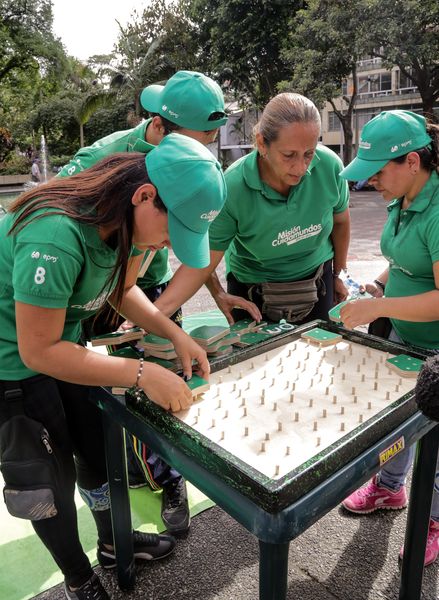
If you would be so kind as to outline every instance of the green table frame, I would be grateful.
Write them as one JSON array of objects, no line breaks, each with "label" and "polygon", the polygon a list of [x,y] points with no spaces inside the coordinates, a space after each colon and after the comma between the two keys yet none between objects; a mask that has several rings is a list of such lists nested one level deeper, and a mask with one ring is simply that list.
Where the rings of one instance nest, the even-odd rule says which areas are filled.
[{"label": "green table frame", "polygon": [[[124,590],[132,590],[135,580],[124,437],[124,428],[141,439],[230,515],[258,538],[260,547],[259,600],[285,600],[287,591],[288,553],[290,542],[366,481],[380,469],[379,454],[403,436],[406,447],[417,442],[400,586],[399,600],[418,600],[421,595],[424,557],[439,443],[439,424],[432,422],[416,410],[413,394],[408,394],[354,432],[307,464],[278,481],[263,476],[196,434],[174,417],[150,402],[144,402],[142,412],[126,403],[124,398],[112,396],[106,389],[97,388],[91,399],[103,412],[104,429],[119,586]],[[218,370],[231,362],[238,362],[298,337],[302,331],[317,325],[342,333],[347,339],[396,353],[407,352],[407,348],[363,334],[352,333],[327,322],[314,322],[278,338],[214,363],[211,368]],[[423,356],[413,351],[413,356]]]}]

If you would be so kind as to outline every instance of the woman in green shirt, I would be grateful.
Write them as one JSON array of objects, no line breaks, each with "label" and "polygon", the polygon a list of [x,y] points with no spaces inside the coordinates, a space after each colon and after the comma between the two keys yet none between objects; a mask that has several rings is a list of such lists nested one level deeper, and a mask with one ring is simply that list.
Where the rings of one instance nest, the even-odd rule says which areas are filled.
[{"label": "woman in green shirt", "polygon": [[[208,278],[225,254],[227,270],[228,294],[224,291],[217,277],[212,274],[207,284],[218,305],[230,322],[247,314],[232,310],[238,305],[249,311],[253,318],[285,319],[294,322],[326,317],[334,302],[345,299],[347,292],[338,275],[345,268],[350,234],[350,222],[348,206],[349,194],[347,184],[338,176],[343,167],[339,158],[330,150],[318,143],[320,132],[320,118],[318,110],[310,100],[298,94],[282,93],[273,98],[266,106],[256,130],[256,150],[235,162],[225,173],[228,190],[226,204],[210,229],[211,262],[208,268],[191,277],[183,267],[175,274],[169,289],[156,303],[169,314],[172,301],[185,290],[182,300],[191,296],[196,289]],[[273,291],[281,309],[274,308],[264,294],[265,284],[282,284],[286,295]]]},{"label": "woman in green shirt", "polygon": [[[64,574],[66,596],[73,600],[107,600],[108,596],[94,573],[79,541],[74,495],[76,480],[82,497],[91,510],[98,529],[98,561],[105,569],[115,567],[102,427],[99,412],[87,399],[94,386],[134,386],[166,410],[178,411],[191,405],[192,396],[184,380],[160,366],[132,359],[103,356],[80,345],[81,322],[109,302],[122,314],[149,331],[172,340],[183,366],[185,376],[190,378],[194,359],[202,376],[208,376],[209,366],[205,352],[174,323],[157,310],[129,277],[125,277],[130,256],[137,255],[140,263],[143,250],[172,246],[178,258],[193,268],[204,268],[209,261],[208,232],[209,222],[202,218],[205,212],[221,210],[225,197],[225,185],[220,165],[203,145],[185,136],[171,134],[145,158],[141,153],[115,154],[72,178],[53,180],[19,197],[0,223],[0,318],[0,448],[9,455],[20,450],[15,441],[5,441],[18,400],[22,413],[41,424],[48,431],[44,444],[56,458],[55,498],[43,504],[33,478],[39,475],[40,468],[29,475],[24,487],[16,488],[20,469],[3,470],[6,486],[5,498],[11,514],[30,519],[37,533]],[[173,551],[175,542],[171,536],[133,532],[134,554],[141,559],[159,559]],[[17,431],[14,440],[26,438],[23,432]]]},{"label": "woman in green shirt", "polygon": [[[390,340],[439,351],[439,187],[438,158],[439,126],[426,123],[424,116],[408,111],[396,110],[383,112],[367,123],[362,132],[357,158],[341,172],[341,177],[353,180],[365,179],[378,190],[389,203],[388,208],[389,216],[381,237],[381,249],[389,264],[388,268],[365,288],[375,298],[349,302],[341,311],[341,318],[346,327],[351,328],[382,318],[390,319]],[[353,493],[342,503],[349,511],[361,514],[371,513],[379,509],[400,509],[408,505],[405,480],[413,458],[414,449],[410,448],[398,455],[365,487]],[[438,463],[425,560],[426,565],[433,563],[439,555],[439,461]]]}]

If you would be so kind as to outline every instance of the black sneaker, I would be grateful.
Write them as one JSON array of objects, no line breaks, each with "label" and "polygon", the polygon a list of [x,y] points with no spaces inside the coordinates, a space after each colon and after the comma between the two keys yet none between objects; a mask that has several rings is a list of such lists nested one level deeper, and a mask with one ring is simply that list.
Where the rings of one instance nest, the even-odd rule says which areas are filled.
[{"label": "black sneaker", "polygon": [[[175,545],[175,541],[173,537],[169,535],[160,535],[140,532],[135,530],[133,533],[133,542],[134,558],[137,560],[157,560],[165,557],[173,552]],[[100,565],[106,569],[111,569],[116,567],[116,559],[114,550],[109,550],[98,540],[97,558]]]},{"label": "black sneaker", "polygon": [[93,576],[82,586],[75,591],[71,591],[66,583],[64,583],[64,590],[67,599],[72,600],[110,600],[110,597],[102,586],[97,574],[93,574]]},{"label": "black sneaker", "polygon": [[186,483],[182,476],[176,481],[164,487],[162,493],[162,498],[161,517],[169,533],[176,535],[182,535],[188,531],[190,523],[190,516],[187,493]]}]

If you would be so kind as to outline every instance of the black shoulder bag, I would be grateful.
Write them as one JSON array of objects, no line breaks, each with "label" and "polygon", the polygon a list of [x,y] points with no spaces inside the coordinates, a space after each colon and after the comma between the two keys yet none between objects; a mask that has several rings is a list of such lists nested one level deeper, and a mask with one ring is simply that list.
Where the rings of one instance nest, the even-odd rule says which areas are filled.
[{"label": "black shoulder bag", "polygon": [[33,520],[40,520],[50,518],[57,514],[55,499],[58,486],[57,481],[57,473],[58,467],[52,444],[48,432],[42,424],[26,416],[23,409],[23,392],[18,382],[4,382],[5,391],[3,401],[8,404],[10,417],[0,428],[0,468],[5,484],[3,492],[5,503],[9,513],[16,517]]}]

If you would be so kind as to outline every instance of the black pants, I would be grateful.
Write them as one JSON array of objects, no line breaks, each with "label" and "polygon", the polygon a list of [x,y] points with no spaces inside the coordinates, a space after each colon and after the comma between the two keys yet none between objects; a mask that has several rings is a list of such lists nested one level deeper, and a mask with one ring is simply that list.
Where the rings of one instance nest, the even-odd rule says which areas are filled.
[{"label": "black pants", "polygon": [[[103,433],[99,410],[87,400],[88,394],[93,392],[93,388],[59,381],[44,375],[38,375],[21,381],[20,386],[23,392],[23,410],[26,415],[43,424],[48,431],[59,468],[59,492],[56,499],[57,515],[51,518],[31,522],[33,527],[63,573],[67,584],[73,587],[79,587],[92,576],[93,572],[79,540],[76,509],[74,500],[75,482],[85,490],[97,489],[107,482],[107,477]],[[99,539],[105,543],[112,543],[112,531],[110,509],[97,512],[92,511],[97,525]],[[10,418],[11,414],[4,396],[4,383],[0,380],[0,425]]]},{"label": "black pants", "polygon": [[[317,319],[328,319],[328,312],[334,305],[334,289],[332,267],[332,260],[328,260],[324,264],[321,283],[318,289],[318,300],[309,314],[302,320],[294,323],[298,325]],[[227,276],[227,292],[250,300],[248,293],[249,289],[256,284],[240,283],[231,272]],[[247,312],[241,309],[233,309],[232,314],[235,321],[243,319],[249,316]],[[262,296],[258,293],[256,288],[256,294],[254,290],[251,300],[256,304],[261,312],[263,303]],[[314,275],[314,274],[307,276],[307,279]],[[262,314],[263,318],[267,318]]]}]

